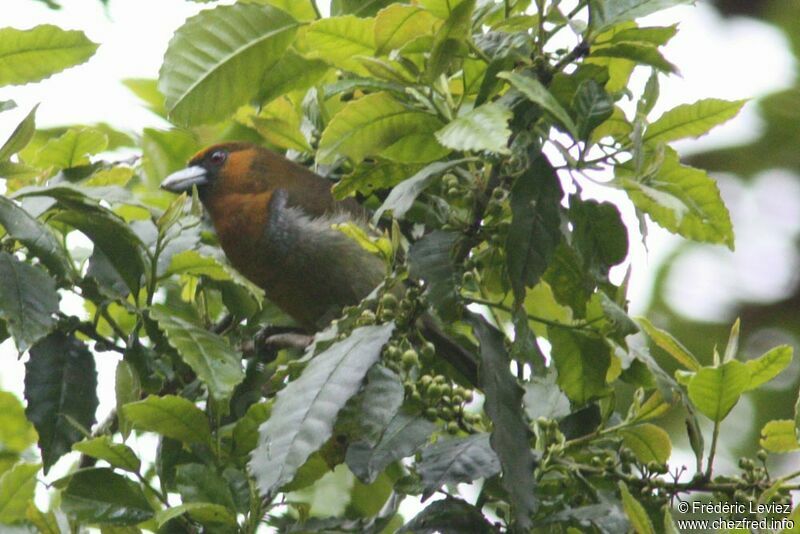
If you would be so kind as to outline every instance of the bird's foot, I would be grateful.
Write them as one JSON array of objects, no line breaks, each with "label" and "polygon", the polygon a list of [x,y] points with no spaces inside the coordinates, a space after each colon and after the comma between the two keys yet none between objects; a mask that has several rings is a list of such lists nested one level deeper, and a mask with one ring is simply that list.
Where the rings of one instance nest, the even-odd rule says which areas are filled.
[{"label": "bird's foot", "polygon": [[265,361],[272,361],[277,356],[277,352],[281,349],[288,348],[295,348],[303,350],[312,342],[314,336],[309,336],[301,329],[296,327],[274,326],[265,326],[254,336],[254,344],[256,351],[261,359]]}]

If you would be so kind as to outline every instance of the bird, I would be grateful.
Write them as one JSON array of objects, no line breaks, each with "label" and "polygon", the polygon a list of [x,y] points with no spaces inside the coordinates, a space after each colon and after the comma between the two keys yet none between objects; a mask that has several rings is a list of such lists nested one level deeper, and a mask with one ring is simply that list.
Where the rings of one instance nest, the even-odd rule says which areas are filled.
[{"label": "bird", "polygon": [[[306,167],[260,145],[243,142],[226,142],[205,148],[192,157],[186,167],[167,176],[160,188],[173,193],[191,192],[194,187],[213,225],[224,253],[234,268],[265,291],[265,296],[309,333],[320,331],[341,314],[344,307],[358,304],[384,280],[386,272],[385,262],[333,226],[348,221],[365,228],[369,213],[353,198],[338,200],[331,194],[332,183]],[[424,313],[418,322],[424,336],[433,343],[436,352],[452,365],[470,384],[477,385],[477,364],[474,355],[444,332],[429,313]]]}]

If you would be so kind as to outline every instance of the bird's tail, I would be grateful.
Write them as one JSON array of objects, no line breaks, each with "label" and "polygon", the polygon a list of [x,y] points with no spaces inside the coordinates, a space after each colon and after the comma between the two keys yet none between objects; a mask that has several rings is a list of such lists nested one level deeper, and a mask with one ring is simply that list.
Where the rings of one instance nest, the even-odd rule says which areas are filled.
[{"label": "bird's tail", "polygon": [[429,314],[425,314],[420,319],[422,332],[426,339],[432,342],[435,348],[437,356],[443,359],[458,372],[471,387],[479,387],[478,374],[478,361],[474,351],[469,350],[455,341],[451,336],[445,333],[433,317]]}]

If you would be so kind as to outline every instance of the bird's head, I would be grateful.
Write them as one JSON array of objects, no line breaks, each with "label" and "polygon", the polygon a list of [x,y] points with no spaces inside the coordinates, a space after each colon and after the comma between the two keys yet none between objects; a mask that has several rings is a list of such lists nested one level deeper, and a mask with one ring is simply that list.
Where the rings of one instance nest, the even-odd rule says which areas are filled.
[{"label": "bird's head", "polygon": [[270,152],[254,144],[238,142],[230,142],[211,146],[197,153],[189,162],[187,167],[171,174],[161,183],[161,188],[174,193],[190,192],[195,185],[202,200],[213,192],[252,193],[270,187],[265,181],[265,173],[253,172],[254,165],[270,156]]}]

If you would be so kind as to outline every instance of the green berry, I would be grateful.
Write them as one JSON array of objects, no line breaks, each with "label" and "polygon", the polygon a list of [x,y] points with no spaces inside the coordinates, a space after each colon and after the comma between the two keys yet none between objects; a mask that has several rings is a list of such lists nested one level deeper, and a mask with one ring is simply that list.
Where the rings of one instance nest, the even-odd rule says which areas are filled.
[{"label": "green berry", "polygon": [[419,366],[419,358],[417,352],[412,349],[409,349],[403,353],[401,360],[402,364],[404,368],[409,369],[415,366]]},{"label": "green berry", "polygon": [[459,429],[459,427],[457,423],[452,421],[447,424],[447,432],[454,435],[454,434],[458,433]]},{"label": "green berry", "polygon": [[397,307],[398,301],[397,297],[391,293],[387,293],[382,296],[381,301],[381,306],[385,308],[394,309]]},{"label": "green berry", "polygon": [[421,350],[421,354],[423,358],[428,359],[432,359],[435,355],[435,348],[432,342],[426,341],[423,345]]},{"label": "green berry", "polygon": [[431,421],[435,421],[438,417],[438,411],[433,408],[429,408],[425,410],[424,415],[427,419]]}]

